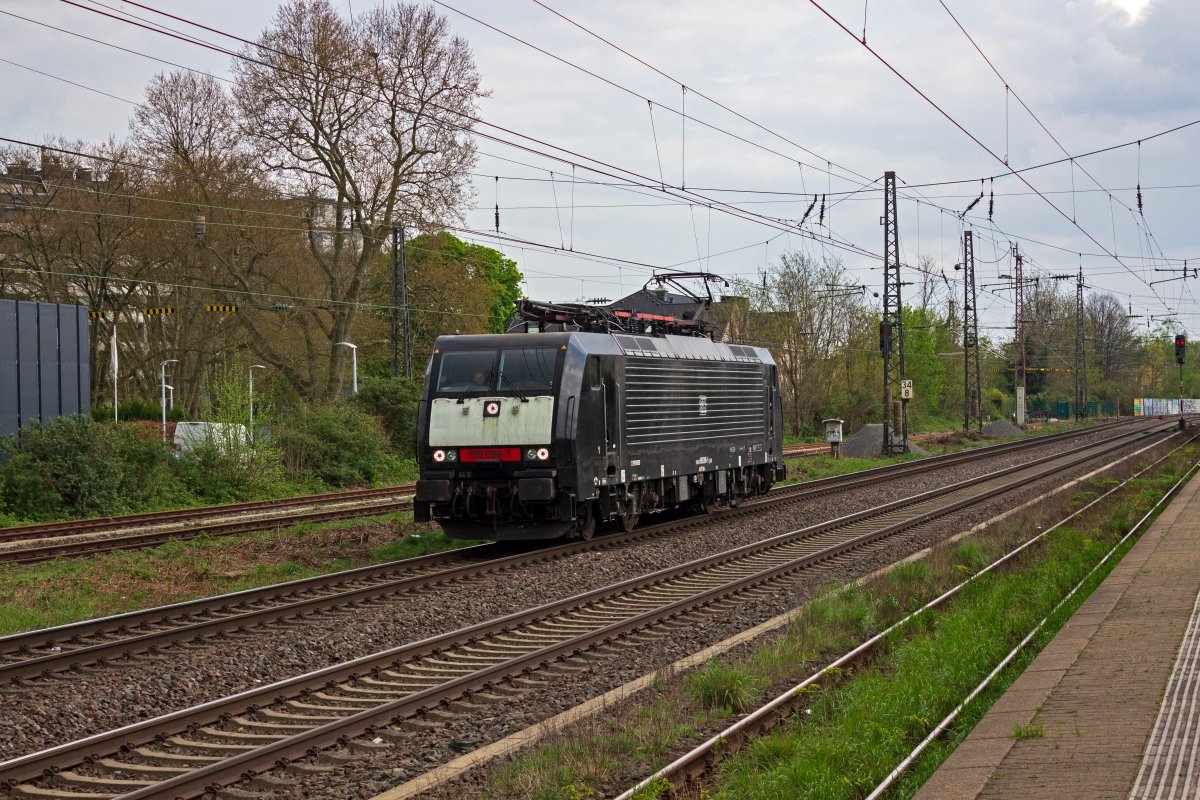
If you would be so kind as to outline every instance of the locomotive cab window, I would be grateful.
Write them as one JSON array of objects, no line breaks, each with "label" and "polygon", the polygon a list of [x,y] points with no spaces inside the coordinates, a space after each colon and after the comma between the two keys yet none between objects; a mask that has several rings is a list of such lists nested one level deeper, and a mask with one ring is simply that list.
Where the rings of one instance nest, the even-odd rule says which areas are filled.
[{"label": "locomotive cab window", "polygon": [[515,390],[519,392],[540,391],[552,391],[554,384],[554,375],[558,352],[558,348],[523,348],[500,350],[500,374],[497,384],[498,391]]},{"label": "locomotive cab window", "polygon": [[459,352],[444,352],[441,357],[437,383],[437,392],[480,392],[492,389],[495,385],[494,365],[495,355],[494,351],[461,351]]}]

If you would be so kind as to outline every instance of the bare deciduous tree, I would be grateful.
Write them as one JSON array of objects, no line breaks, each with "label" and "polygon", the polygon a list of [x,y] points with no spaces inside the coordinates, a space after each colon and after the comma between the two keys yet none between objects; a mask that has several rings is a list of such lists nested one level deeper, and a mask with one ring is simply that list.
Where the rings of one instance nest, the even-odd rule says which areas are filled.
[{"label": "bare deciduous tree", "polygon": [[[280,8],[271,26],[235,65],[234,97],[246,139],[277,184],[312,199],[304,212],[309,255],[327,303],[319,309],[296,309],[296,316],[304,315],[310,364],[324,356],[328,365],[323,386],[316,384],[317,375],[292,377],[309,394],[334,395],[340,385],[346,350],[329,346],[348,337],[359,310],[359,304],[394,222],[425,229],[452,220],[469,192],[469,171],[476,158],[470,134],[477,101],[483,94],[470,50],[463,40],[450,36],[445,19],[428,9],[406,4],[378,7],[349,23],[337,15],[325,0],[293,0]],[[290,360],[265,340],[259,343],[264,357],[281,366]]]}]

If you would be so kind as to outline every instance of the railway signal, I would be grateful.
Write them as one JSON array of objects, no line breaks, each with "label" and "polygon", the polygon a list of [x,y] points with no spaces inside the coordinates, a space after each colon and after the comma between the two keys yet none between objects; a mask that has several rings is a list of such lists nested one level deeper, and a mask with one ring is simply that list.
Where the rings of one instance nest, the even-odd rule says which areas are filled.
[{"label": "railway signal", "polygon": [[1174,342],[1175,346],[1175,360],[1177,364],[1182,365],[1185,363],[1186,349],[1186,338],[1184,334],[1176,334]]}]

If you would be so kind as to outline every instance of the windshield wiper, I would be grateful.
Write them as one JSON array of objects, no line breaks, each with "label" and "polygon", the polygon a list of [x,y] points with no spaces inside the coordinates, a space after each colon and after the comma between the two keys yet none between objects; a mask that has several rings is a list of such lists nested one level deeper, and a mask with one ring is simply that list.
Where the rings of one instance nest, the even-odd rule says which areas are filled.
[{"label": "windshield wiper", "polygon": [[522,403],[527,403],[528,399],[519,389],[513,381],[502,371],[500,373],[500,383],[507,381],[517,395],[520,399]]},{"label": "windshield wiper", "polygon": [[[491,370],[484,374],[481,382],[477,383],[474,382],[466,388],[461,390],[462,394],[473,394],[483,391],[487,391],[491,389],[491,381],[493,373]],[[461,396],[458,400],[459,405],[463,402]]]}]

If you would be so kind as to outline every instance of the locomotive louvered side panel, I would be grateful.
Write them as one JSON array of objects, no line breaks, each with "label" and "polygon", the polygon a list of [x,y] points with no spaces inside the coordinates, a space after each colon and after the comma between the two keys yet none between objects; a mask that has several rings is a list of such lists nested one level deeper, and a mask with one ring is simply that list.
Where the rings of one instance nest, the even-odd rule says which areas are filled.
[{"label": "locomotive louvered side panel", "polygon": [[630,446],[662,445],[723,439],[760,438],[767,434],[765,369],[762,364],[724,361],[699,361],[675,359],[628,358],[625,366],[624,407],[625,439]]}]

